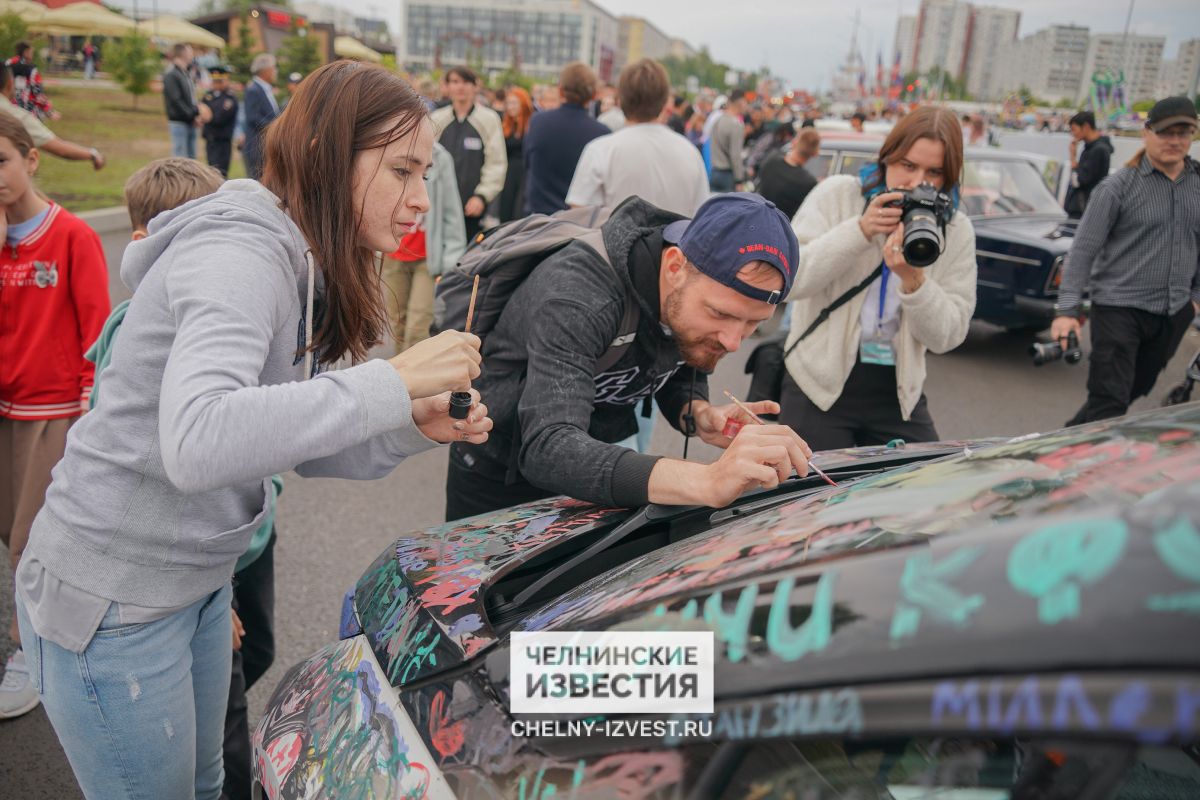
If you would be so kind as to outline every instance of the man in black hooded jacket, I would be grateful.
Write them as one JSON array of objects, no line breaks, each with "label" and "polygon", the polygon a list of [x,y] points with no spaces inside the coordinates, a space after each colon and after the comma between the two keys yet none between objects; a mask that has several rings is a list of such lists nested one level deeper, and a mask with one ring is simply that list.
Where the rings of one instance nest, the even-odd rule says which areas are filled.
[{"label": "man in black hooded jacket", "polygon": [[[708,404],[707,374],[770,314],[791,288],[799,247],[786,217],[757,194],[733,193],[711,198],[690,221],[633,197],[617,208],[602,229],[608,262],[583,242],[576,241],[538,265],[512,295],[494,329],[484,338],[482,373],[476,384],[496,425],[484,446],[452,446],[447,486],[447,519],[452,520],[559,494],[610,506],[635,507],[648,502],[723,506],[755,486],[774,487],[794,470],[806,475],[809,448],[789,427],[749,425],[734,437],[725,436],[727,421],[751,422],[736,406]],[[727,450],[717,462],[706,465],[646,455],[616,444],[637,432],[635,411],[652,396],[671,425],[682,431],[690,418],[700,439]],[[597,364],[619,335],[627,301],[639,303],[640,315],[635,339],[613,366],[596,375]],[[756,414],[777,414],[778,405],[768,401],[750,405]]]},{"label": "man in black hooded jacket", "polygon": [[[1074,115],[1069,122],[1072,138],[1070,149],[1071,183],[1063,206],[1071,219],[1081,219],[1093,191],[1109,174],[1113,147],[1109,138],[1099,133],[1097,129],[1094,114],[1087,110]],[[1078,142],[1083,142],[1082,153],[1077,150]]]}]

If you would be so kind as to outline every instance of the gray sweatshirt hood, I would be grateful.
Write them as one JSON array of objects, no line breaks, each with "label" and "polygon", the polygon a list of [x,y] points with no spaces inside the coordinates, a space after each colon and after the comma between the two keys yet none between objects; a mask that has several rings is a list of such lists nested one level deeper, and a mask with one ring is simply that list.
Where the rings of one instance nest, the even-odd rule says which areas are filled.
[{"label": "gray sweatshirt hood", "polygon": [[229,180],[216,192],[160,214],[153,218],[148,227],[149,236],[126,247],[120,270],[121,280],[131,291],[135,291],[152,267],[179,236],[186,231],[188,236],[220,236],[223,222],[253,222],[267,229],[264,233],[283,243],[300,286],[307,281],[306,243],[298,227],[281,209],[279,198],[259,182],[248,179]]}]

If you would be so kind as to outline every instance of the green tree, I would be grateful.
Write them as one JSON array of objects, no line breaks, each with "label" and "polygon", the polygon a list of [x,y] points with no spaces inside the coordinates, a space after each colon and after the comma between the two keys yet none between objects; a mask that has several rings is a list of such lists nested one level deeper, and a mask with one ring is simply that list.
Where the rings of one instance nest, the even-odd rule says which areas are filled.
[{"label": "green tree", "polygon": [[230,44],[223,50],[226,63],[231,68],[234,81],[244,84],[251,80],[250,67],[256,52],[250,45],[255,39],[252,29],[249,24],[249,18],[247,13],[243,12],[239,17],[237,31],[237,45]]},{"label": "green tree", "polygon": [[133,108],[137,108],[138,100],[140,96],[149,92],[152,78],[161,70],[161,56],[146,37],[135,32],[115,42],[110,48],[106,59],[108,70],[113,76],[133,98]]},{"label": "green tree", "polygon": [[686,86],[688,76],[696,76],[701,86],[722,89],[726,87],[726,74],[731,68],[728,64],[714,61],[706,47],[702,47],[696,55],[689,58],[678,58],[671,55],[661,60],[668,72],[672,85],[678,87]]},{"label": "green tree", "polygon": [[28,27],[18,14],[12,11],[0,14],[0,56],[6,59],[15,54],[15,45],[28,37]]},{"label": "green tree", "polygon": [[294,72],[306,76],[320,66],[321,60],[316,37],[310,36],[307,28],[301,28],[293,21],[291,28],[291,35],[284,39],[276,53],[279,65],[277,83],[280,88],[286,86],[287,76]]},{"label": "green tree", "polygon": [[527,91],[531,91],[533,86],[537,81],[531,76],[518,72],[514,72],[511,68],[499,73],[498,73],[487,82],[491,89],[499,89],[511,86],[519,86]]}]

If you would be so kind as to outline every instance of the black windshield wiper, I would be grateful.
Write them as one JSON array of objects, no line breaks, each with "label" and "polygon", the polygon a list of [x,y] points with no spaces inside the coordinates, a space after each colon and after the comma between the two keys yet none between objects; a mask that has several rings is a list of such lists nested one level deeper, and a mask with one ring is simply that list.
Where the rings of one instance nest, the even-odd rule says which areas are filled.
[{"label": "black windshield wiper", "polygon": [[647,524],[699,508],[698,506],[674,506],[651,504],[642,508],[631,517],[600,539],[571,558],[543,575],[516,595],[512,602],[512,606],[521,607],[540,590],[565,573],[578,567],[596,555],[611,547]]}]

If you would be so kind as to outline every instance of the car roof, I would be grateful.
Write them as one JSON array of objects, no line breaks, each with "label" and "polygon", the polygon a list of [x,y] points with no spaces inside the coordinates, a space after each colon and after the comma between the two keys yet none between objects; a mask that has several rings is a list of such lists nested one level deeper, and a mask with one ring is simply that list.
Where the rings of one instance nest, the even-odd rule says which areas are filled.
[{"label": "car roof", "polygon": [[[1192,493],[1200,477],[1200,403],[967,451],[926,464],[900,467],[837,489],[806,490],[800,499],[766,498],[765,509],[633,559],[522,615],[517,624],[524,629],[599,629],[630,624],[710,625],[733,615],[738,600],[750,594],[756,628],[746,628],[747,641],[765,649],[756,681],[773,685],[794,672],[763,634],[776,596],[796,627],[804,626],[803,608],[834,602],[828,650],[809,659],[804,674],[819,675],[817,660],[831,671],[845,671],[844,660],[870,653],[876,669],[911,658],[910,671],[919,675],[941,663],[977,663],[979,652],[1013,669],[1031,667],[1038,648],[1014,649],[1006,663],[989,641],[1019,632],[1021,638],[1051,637],[1042,652],[1048,664],[1062,662],[1052,634],[1081,631],[1087,642],[1072,641],[1083,661],[1103,654],[1106,645],[1086,635],[1096,623],[1091,613],[1057,628],[1039,627],[1041,600],[1013,586],[1004,566],[1019,543],[1050,525],[1082,526],[1098,503],[1111,518],[1146,511],[1142,497],[1181,482]],[[504,581],[549,553],[575,555],[596,537],[633,518],[634,513],[556,499],[404,536],[378,559],[356,587],[355,607],[392,682],[400,684],[451,669],[492,646],[503,633],[490,617],[486,600]],[[1181,614],[1152,612],[1147,602],[1169,609],[1191,584],[1169,564],[1151,556],[1160,531],[1124,520],[1127,558],[1107,568],[1122,578],[1088,600],[1086,609],[1106,612],[1135,640],[1148,637],[1139,661],[1200,660],[1191,647],[1162,650]],[[961,613],[972,633],[911,601],[898,578],[909,570],[942,569],[946,561],[959,566],[943,590],[953,597],[983,597],[984,607]],[[915,627],[922,646],[897,656],[886,639],[861,634],[866,628],[889,629],[895,609],[903,607],[925,621]],[[737,671],[750,663],[725,647],[726,668]],[[705,512],[701,522],[726,520],[731,512]],[[1160,505],[1183,514],[1188,506],[1175,498]],[[1010,611],[1022,621],[1018,628],[1005,628]],[[870,621],[846,625],[842,612]],[[1123,659],[1125,647],[1107,650]],[[952,651],[971,642],[960,657]]]},{"label": "car roof", "polygon": [[[833,150],[849,152],[874,154],[878,152],[885,138],[871,134],[845,134],[838,132],[821,133],[821,150]],[[1004,150],[993,147],[965,146],[963,156],[971,160],[1023,161],[1041,165],[1050,160],[1045,156],[1020,150]]]},{"label": "car roof", "polygon": [[1200,599],[1200,403],[1012,442],[870,477],[839,490],[821,491],[676,543],[587,582],[527,619],[520,628],[554,630],[714,630],[718,643],[717,685],[735,694],[746,686],[754,691],[983,672],[1014,673],[1068,669],[1200,667],[1200,638],[1191,633]]},{"label": "car roof", "polygon": [[[559,496],[402,535],[373,562],[352,591],[355,618],[374,643],[376,654],[393,684],[403,684],[451,669],[496,643],[502,635],[487,609],[487,599],[495,599],[497,583],[528,573],[537,578],[556,562],[539,565],[556,552],[567,551],[558,561],[571,558],[585,544],[635,517],[634,510],[601,507]],[[834,475],[878,470],[919,459],[942,456],[962,449],[962,441],[908,445],[900,448],[865,448],[820,454],[816,462]],[[821,481],[812,477],[779,490],[786,493],[794,488],[814,489]],[[658,513],[678,516],[678,510],[662,507]],[[760,500],[753,494],[742,501],[751,504]],[[702,523],[714,511],[700,511]]]}]

